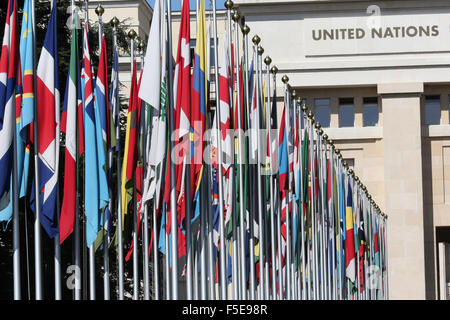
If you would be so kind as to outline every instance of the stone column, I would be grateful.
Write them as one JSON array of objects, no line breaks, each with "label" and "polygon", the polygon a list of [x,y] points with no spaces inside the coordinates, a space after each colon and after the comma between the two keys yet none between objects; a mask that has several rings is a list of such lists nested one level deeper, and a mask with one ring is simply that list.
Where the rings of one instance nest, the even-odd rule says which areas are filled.
[{"label": "stone column", "polygon": [[423,83],[399,83],[397,84],[378,84],[378,93],[381,97],[383,108],[383,131],[385,190],[385,211],[389,217],[388,222],[388,230],[389,294],[390,299],[425,299],[424,233],[422,174],[421,98],[424,88]]}]

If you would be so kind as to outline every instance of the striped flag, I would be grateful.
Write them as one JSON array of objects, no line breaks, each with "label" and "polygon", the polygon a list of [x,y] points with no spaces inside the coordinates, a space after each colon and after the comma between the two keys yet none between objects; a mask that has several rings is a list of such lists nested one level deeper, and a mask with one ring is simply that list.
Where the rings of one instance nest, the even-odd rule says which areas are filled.
[{"label": "striped flag", "polygon": [[18,58],[16,36],[16,10],[16,0],[9,0],[8,6],[0,62],[0,211],[0,221],[10,221],[12,216],[11,198],[12,194],[10,193],[11,177],[14,127],[14,103],[15,95],[16,77]]},{"label": "striped flag", "polygon": [[99,114],[98,109],[94,105],[94,96],[92,74],[87,31],[87,25],[84,26],[83,49],[84,73],[84,124],[85,148],[85,204],[86,226],[86,241],[87,247],[91,246],[95,240],[100,227],[100,210],[107,205],[108,197],[107,187],[105,193],[106,177],[99,155],[103,150],[103,165],[104,163],[104,149],[101,134],[101,128],[99,128]]},{"label": "striped flag", "polygon": [[[58,229],[56,211],[56,198],[58,173],[57,169],[58,163],[59,132],[57,132],[59,119],[59,91],[57,33],[57,7],[54,2],[47,30],[37,69],[37,90],[39,98],[37,102],[38,118],[38,141],[39,163],[39,183],[41,215],[41,223],[51,239],[58,233]],[[31,206],[34,212],[35,205],[34,192],[31,193]],[[33,181],[33,190],[35,186]]]},{"label": "striped flag", "polygon": [[[193,161],[195,165],[191,167],[191,191],[195,189],[200,182],[200,172],[202,167],[204,146],[203,143],[203,137],[206,126],[206,111],[208,87],[208,81],[207,56],[210,52],[207,52],[207,47],[205,9],[205,5],[204,0],[201,0],[198,13],[197,30],[197,38],[194,59],[194,69],[192,77],[191,106],[191,118],[190,131],[191,135],[190,139],[191,145],[191,164]],[[194,174],[192,174],[193,169]]]},{"label": "striped flag", "polygon": [[[106,152],[109,148],[109,140],[110,136],[108,130],[109,111],[108,106],[108,89],[107,85],[108,81],[107,76],[107,56],[105,36],[103,35],[99,62],[99,66],[97,72],[96,83],[94,91],[95,95],[95,123],[97,143],[97,158],[99,177],[99,188],[100,201],[104,201],[109,202],[110,196],[108,187],[108,183],[106,175],[107,164],[106,159]],[[103,224],[104,230],[108,231],[110,222],[111,214],[107,206],[104,211]]]},{"label": "striped flag", "polygon": [[77,106],[78,102],[79,72],[78,47],[78,32],[76,28],[73,28],[72,33],[70,62],[66,85],[65,97],[63,107],[63,112],[61,118],[61,131],[65,133],[65,148],[64,187],[63,200],[61,209],[60,228],[60,244],[73,232],[75,220],[76,186],[77,142]]},{"label": "striped flag", "polygon": [[133,69],[131,81],[130,95],[127,118],[126,135],[125,139],[124,154],[122,168],[122,179],[121,183],[122,203],[122,225],[124,225],[124,218],[128,211],[128,204],[132,197],[132,189],[130,183],[132,181],[135,167],[136,141],[137,129],[139,121],[138,116],[138,104],[136,76],[136,62],[134,59],[133,64]]}]

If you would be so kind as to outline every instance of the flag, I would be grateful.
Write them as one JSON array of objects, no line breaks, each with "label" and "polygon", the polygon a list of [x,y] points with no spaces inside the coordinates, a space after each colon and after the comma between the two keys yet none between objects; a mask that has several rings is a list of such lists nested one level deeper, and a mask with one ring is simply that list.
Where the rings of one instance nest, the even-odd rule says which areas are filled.
[{"label": "flag", "polygon": [[[18,181],[19,179],[19,196],[23,198],[26,194],[28,182],[28,173],[29,169],[31,137],[33,133],[31,124],[34,119],[34,80],[33,76],[34,70],[33,47],[33,32],[34,34],[32,19],[31,0],[25,0],[24,5],[20,44],[20,57],[22,89],[20,115],[20,119],[17,123],[18,134],[17,143]],[[18,120],[18,115],[15,116]]]},{"label": "flag", "polygon": [[[56,3],[53,3],[52,10],[46,34],[37,69],[37,88],[38,98],[37,103],[38,125],[38,142],[39,164],[39,187],[41,215],[41,223],[51,239],[58,233],[58,229],[56,213],[56,197],[58,172],[57,168],[59,159],[59,132],[57,132],[59,117],[59,90],[58,85],[59,81],[58,72],[57,23],[57,8]],[[32,210],[35,211],[35,203],[34,192],[32,191],[30,202]],[[36,187],[33,181],[33,189]]]},{"label": "flag", "polygon": [[191,106],[191,126],[190,130],[191,134],[191,161],[195,164],[192,169],[195,174],[191,174],[191,190],[195,189],[200,182],[199,176],[202,165],[204,147],[203,144],[203,137],[206,126],[206,111],[208,87],[208,75],[209,71],[207,68],[207,47],[205,13],[205,7],[204,0],[201,0],[198,13],[196,46],[194,56],[194,69],[192,77]]},{"label": "flag", "polygon": [[134,171],[135,168],[136,142],[137,129],[139,121],[138,116],[138,99],[137,94],[136,71],[136,62],[134,59],[133,64],[133,68],[131,82],[130,94],[128,110],[124,154],[122,168],[122,179],[121,183],[122,203],[122,225],[124,225],[124,218],[128,211],[128,204],[132,197],[132,187]]},{"label": "flag", "polygon": [[12,194],[10,189],[12,176],[12,165],[13,139],[14,129],[13,124],[15,123],[14,114],[14,103],[15,95],[16,77],[18,58],[16,36],[17,21],[16,12],[16,0],[9,0],[8,5],[0,62],[0,211],[0,221],[10,221],[12,216],[12,209],[11,204]]},{"label": "flag", "polygon": [[[156,195],[155,204],[159,210],[161,182],[163,176],[164,162],[167,144],[166,142],[167,128],[167,79],[166,56],[167,44],[165,32],[165,14],[165,5],[164,1],[158,0],[155,4],[154,13],[148,39],[155,45],[148,47],[146,55],[145,64],[142,76],[143,80],[139,90],[139,97],[151,106],[151,124],[152,130],[150,139],[150,143],[146,144],[147,159],[148,159],[146,175],[144,181],[142,201],[145,203]],[[166,185],[170,185],[168,179]]]},{"label": "flag", "polygon": [[348,186],[347,196],[346,211],[345,224],[346,228],[345,249],[345,259],[346,277],[354,284],[356,276],[355,273],[355,253],[354,232],[354,228],[353,223],[354,225],[353,212],[353,203],[352,198],[353,196],[351,187],[349,181]]},{"label": "flag", "polygon": [[92,70],[90,58],[87,29],[87,24],[84,28],[83,50],[84,70],[85,79],[84,88],[84,126],[85,148],[85,204],[86,226],[86,241],[87,247],[91,246],[95,240],[100,229],[100,217],[101,209],[106,206],[108,199],[107,188],[105,193],[106,177],[103,167],[105,159],[104,156],[104,148],[101,135],[101,129],[99,126],[99,111],[94,102],[94,96]]},{"label": "flag", "polygon": [[[106,159],[106,151],[109,151],[110,135],[108,131],[109,110],[107,96],[108,98],[107,75],[107,54],[105,36],[102,34],[102,42],[100,54],[99,64],[97,72],[96,83],[94,91],[95,93],[95,115],[96,125],[95,123],[97,142],[97,155],[99,178],[99,188],[100,201],[110,202],[110,196],[108,186],[108,182],[106,174],[108,170],[108,165]],[[104,211],[103,224],[104,231],[109,231],[110,220],[111,214],[107,206]]]},{"label": "flag", "polygon": [[78,42],[78,32],[76,28],[72,28],[71,51],[69,68],[66,85],[65,97],[63,107],[63,112],[61,118],[61,131],[65,133],[65,156],[64,187],[63,200],[61,209],[60,226],[60,244],[73,232],[75,219],[76,187],[77,143],[77,113],[79,77]]},{"label": "flag", "polygon": [[279,134],[279,156],[278,160],[279,166],[279,179],[280,183],[279,187],[281,192],[287,190],[288,190],[288,155],[286,135],[285,124],[285,105],[283,109],[282,115]]}]

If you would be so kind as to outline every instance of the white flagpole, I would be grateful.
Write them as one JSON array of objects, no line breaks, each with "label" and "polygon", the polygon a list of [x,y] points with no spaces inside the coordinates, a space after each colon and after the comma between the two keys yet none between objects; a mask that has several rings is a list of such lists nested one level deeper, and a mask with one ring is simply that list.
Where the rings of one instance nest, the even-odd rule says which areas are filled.
[{"label": "white flagpole", "polygon": [[[35,248],[35,300],[43,300],[42,291],[42,262],[41,239],[40,207],[39,177],[38,139],[37,104],[38,95],[37,97],[36,66],[36,45],[33,47],[34,69],[33,75],[35,92],[34,101],[34,117],[35,121],[34,126],[34,151],[35,173],[35,219],[34,226]],[[19,236],[17,232],[17,239],[14,240],[15,246],[14,257],[15,267],[15,271],[18,271],[20,267],[19,242]],[[34,32],[33,33],[33,42],[36,43],[35,26],[36,26],[35,15],[35,0],[31,1],[33,16],[32,14]],[[20,278],[15,279],[15,299],[20,299]],[[17,231],[20,229],[17,223]]]},{"label": "white flagpole", "polygon": [[[119,300],[124,300],[124,276],[123,255],[122,226],[121,185],[121,173],[120,148],[120,130],[119,113],[119,109],[118,88],[116,94],[114,98],[116,102],[116,108],[114,117],[116,121],[115,126],[116,124],[116,147],[117,185],[117,222],[118,246],[117,250],[118,270],[118,290]],[[115,17],[111,20],[111,24],[113,27],[113,42],[114,48],[117,48],[117,27],[119,24],[119,20]],[[118,73],[116,74],[117,78],[117,84],[119,83],[118,78]]]},{"label": "white flagpole", "polygon": [[260,58],[264,51],[263,48],[256,43],[255,38],[253,38],[255,59],[256,92],[257,96],[256,101],[257,143],[257,179],[258,201],[258,216],[259,224],[258,222],[259,236],[259,296],[259,300],[265,300],[264,289],[264,253],[264,246],[263,242],[264,237],[263,226],[263,208],[261,172],[261,163],[262,163],[260,147],[261,147],[260,134],[260,113],[262,108],[261,105],[261,96],[262,90],[260,80],[260,66],[259,62]]},{"label": "white flagpole", "polygon": [[[270,87],[271,80],[270,73],[271,75],[270,65],[272,61],[268,55],[264,60],[266,66],[266,70],[267,90],[268,94],[266,110],[266,119],[269,141],[269,146],[268,144],[269,152],[268,151],[269,159],[269,171],[265,174],[269,174],[270,206],[270,232],[271,250],[272,272],[272,278],[271,289],[272,293],[270,296],[272,300],[276,300],[276,281],[275,258],[275,246],[274,203],[274,191],[273,180],[274,166],[272,156],[272,141],[271,110],[271,85]],[[273,74],[274,90],[276,87],[276,70],[273,66]],[[266,265],[267,271],[269,269]]]},{"label": "white flagpole", "polygon": [[[232,215],[232,236],[231,240],[232,250],[232,294],[233,300],[237,300],[239,296],[238,283],[238,278],[239,278],[237,270],[238,266],[237,261],[236,232],[236,211],[233,205],[232,207]],[[234,4],[231,0],[228,0],[224,3],[227,10],[227,24],[228,38],[227,36],[228,44],[228,53],[227,51],[228,64],[231,72],[230,76],[231,80],[231,86],[229,89],[229,107],[230,111],[233,110],[233,84],[236,82],[233,76],[232,53],[232,43],[231,10]],[[230,169],[230,179],[234,179],[234,166],[235,165],[231,164]],[[235,185],[233,180],[232,185],[233,195],[234,193]],[[232,112],[230,112],[231,116]]]},{"label": "white flagpole", "polygon": [[[171,296],[172,300],[178,300],[178,222],[177,212],[176,191],[176,170],[174,161],[170,161],[171,177],[170,207],[171,215],[171,246],[172,268],[171,276],[172,280],[172,292]],[[172,23],[171,0],[167,0],[167,12],[168,22],[167,26],[168,30],[168,48],[169,80],[168,90],[169,102],[169,132],[174,133],[174,113],[173,80],[173,65],[172,42]],[[174,151],[174,141],[170,138],[169,142],[170,144],[170,153]],[[171,157],[169,152],[168,156]]]},{"label": "white flagpole", "polygon": [[[144,207],[143,226],[143,264],[144,294],[144,300],[150,300],[150,281],[149,258],[149,243],[148,220],[148,207],[147,203],[143,203]],[[142,110],[140,114],[144,116],[143,120],[144,124],[141,130],[143,144],[142,148],[143,152],[143,163],[144,169],[143,176],[145,177],[148,169],[147,164],[148,160],[146,150],[148,150],[147,146],[150,142],[149,126],[148,125],[150,117],[150,114],[146,105],[144,101],[142,102],[144,110]],[[141,62],[141,71],[144,67],[144,52],[145,44],[142,39],[138,44]],[[157,260],[156,260],[153,268],[157,268]],[[155,295],[157,295],[157,289],[155,285]]]},{"label": "white flagpole", "polygon": [[[220,274],[220,279],[221,299],[226,300],[227,296],[226,269],[225,250],[224,250],[226,243],[225,239],[223,203],[224,198],[223,191],[223,183],[222,179],[223,175],[222,164],[223,166],[222,151],[222,147],[220,139],[220,135],[217,133],[218,159],[218,166],[219,172],[218,176],[219,192],[219,228],[220,244],[221,248],[220,253],[220,264],[219,268]],[[216,7],[216,1],[213,0],[213,20],[215,67],[216,101],[218,102],[220,96],[218,63],[217,30]],[[220,108],[220,103],[217,103],[216,106],[216,112],[217,116],[216,127],[218,133],[220,132],[221,115]]]}]

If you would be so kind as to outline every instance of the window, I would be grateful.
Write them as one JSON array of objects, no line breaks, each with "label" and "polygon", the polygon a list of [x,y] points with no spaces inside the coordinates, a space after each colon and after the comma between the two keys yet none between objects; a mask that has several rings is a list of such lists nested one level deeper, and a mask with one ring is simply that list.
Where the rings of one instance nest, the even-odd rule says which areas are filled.
[{"label": "window", "polygon": [[[212,36],[210,39],[210,48],[209,57],[208,57],[210,60],[210,68],[213,68],[214,66],[215,59],[214,48],[214,39]],[[190,42],[190,47],[191,63],[192,68],[194,65],[195,57],[196,39],[191,39]],[[218,44],[220,43],[218,42],[217,42]]]},{"label": "window", "polygon": [[344,159],[344,161],[348,164],[348,168],[354,170],[355,160],[354,158],[347,158],[349,159]]},{"label": "window", "polygon": [[339,127],[353,127],[354,125],[354,120],[355,116],[354,111],[354,103],[353,98],[340,98],[339,101]]},{"label": "window", "polygon": [[363,125],[364,127],[377,126],[378,124],[379,117],[378,98],[376,97],[372,97],[368,98],[364,98],[363,101]]},{"label": "window", "polygon": [[437,96],[426,96],[425,99],[425,124],[428,125],[440,125],[441,115],[440,96],[436,95]]},{"label": "window", "polygon": [[330,99],[326,98],[327,99],[316,99],[314,100],[315,112],[315,119],[320,123],[322,127],[326,128],[330,127]]}]

